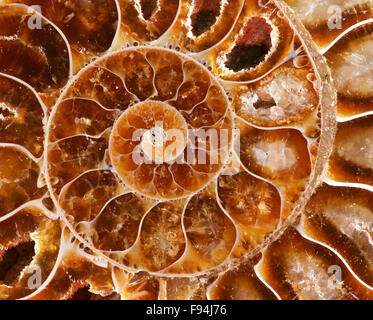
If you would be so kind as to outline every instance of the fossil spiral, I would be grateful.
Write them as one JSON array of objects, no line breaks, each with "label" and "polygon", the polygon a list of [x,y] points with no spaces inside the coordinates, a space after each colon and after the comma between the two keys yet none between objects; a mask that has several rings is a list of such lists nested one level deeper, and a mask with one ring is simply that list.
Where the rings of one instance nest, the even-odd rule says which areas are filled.
[{"label": "fossil spiral", "polygon": [[369,0],[274,0],[270,1],[256,0],[0,0],[0,299],[307,299],[373,299],[373,3]]}]

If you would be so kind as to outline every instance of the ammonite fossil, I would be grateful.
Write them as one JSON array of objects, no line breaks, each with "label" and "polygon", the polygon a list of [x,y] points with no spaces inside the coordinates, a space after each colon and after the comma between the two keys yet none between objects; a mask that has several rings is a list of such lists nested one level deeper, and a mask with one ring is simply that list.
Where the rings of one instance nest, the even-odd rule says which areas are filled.
[{"label": "ammonite fossil", "polygon": [[373,1],[241,0],[1,0],[0,9],[0,299],[373,299]]}]

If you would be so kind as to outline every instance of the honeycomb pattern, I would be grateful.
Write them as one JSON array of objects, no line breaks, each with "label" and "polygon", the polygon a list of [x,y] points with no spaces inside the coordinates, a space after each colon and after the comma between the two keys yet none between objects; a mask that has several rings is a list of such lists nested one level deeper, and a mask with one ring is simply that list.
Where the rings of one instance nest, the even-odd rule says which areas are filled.
[{"label": "honeycomb pattern", "polygon": [[0,200],[0,299],[234,299],[373,300],[373,125],[373,76],[371,60],[373,54],[372,1],[307,0],[98,0],[92,1],[24,0],[1,0],[0,5]]}]

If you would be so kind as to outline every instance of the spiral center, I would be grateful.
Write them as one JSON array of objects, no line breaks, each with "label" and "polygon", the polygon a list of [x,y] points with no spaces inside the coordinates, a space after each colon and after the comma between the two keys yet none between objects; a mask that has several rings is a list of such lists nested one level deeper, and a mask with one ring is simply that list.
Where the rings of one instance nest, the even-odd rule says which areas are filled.
[{"label": "spiral center", "polygon": [[163,129],[162,127],[155,127],[145,132],[142,143],[143,142],[144,144],[145,141],[149,143],[155,147],[158,147],[163,146],[167,139],[167,134]]},{"label": "spiral center", "polygon": [[164,125],[162,121],[158,121],[154,127],[146,131],[143,135],[141,139],[141,148],[147,158],[151,159],[155,163],[171,162],[180,155],[183,150],[185,146],[185,136],[183,128],[175,128],[167,130],[164,129]]},{"label": "spiral center", "polygon": [[[170,163],[177,160],[179,156],[182,156],[187,143],[187,126],[185,121],[181,114],[173,107],[163,102],[155,101],[147,101],[138,104],[126,111],[118,120],[113,129],[110,149],[113,160],[118,156],[131,154],[130,162],[139,165],[146,163],[153,163],[157,164]],[[123,167],[123,161],[119,161],[117,164]]]}]

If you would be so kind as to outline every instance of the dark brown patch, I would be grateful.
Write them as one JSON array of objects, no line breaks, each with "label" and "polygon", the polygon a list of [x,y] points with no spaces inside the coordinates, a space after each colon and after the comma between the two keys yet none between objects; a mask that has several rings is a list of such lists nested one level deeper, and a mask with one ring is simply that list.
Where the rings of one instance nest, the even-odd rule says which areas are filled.
[{"label": "dark brown patch", "polygon": [[156,10],[157,6],[157,0],[142,0],[140,1],[142,13],[145,20],[149,20]]},{"label": "dark brown patch", "polygon": [[21,272],[25,267],[31,263],[32,259],[35,254],[34,247],[35,243],[33,241],[29,241],[18,244],[18,245],[8,249],[0,258],[0,282],[8,285],[12,284],[17,278]]},{"label": "dark brown patch", "polygon": [[269,109],[275,106],[276,106],[276,102],[272,99],[271,101],[267,101],[261,100],[254,103],[253,105],[255,109]]},{"label": "dark brown patch", "polygon": [[196,0],[191,18],[192,22],[192,31],[195,36],[199,36],[208,30],[217,20],[218,16],[220,12],[221,0]]},{"label": "dark brown patch", "polygon": [[254,67],[263,61],[270,50],[272,43],[271,36],[272,28],[264,18],[257,17],[253,17],[244,25],[243,32],[238,38],[236,44],[227,57],[226,67],[236,72]]},{"label": "dark brown patch", "polygon": [[89,291],[89,288],[90,287],[86,286],[81,288],[75,291],[75,293],[67,300],[121,300],[120,295],[116,294],[118,293],[113,293],[107,296],[103,296],[95,294]]}]

